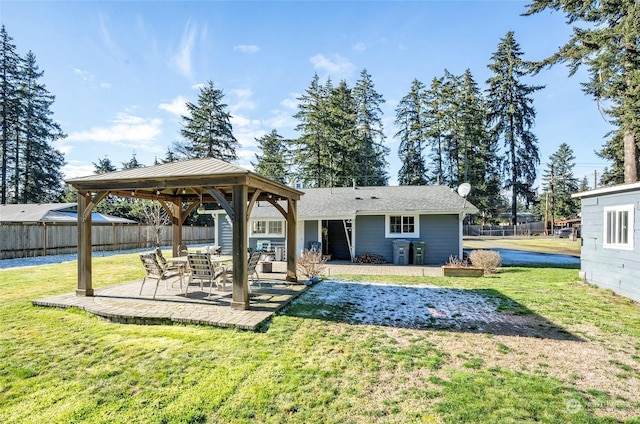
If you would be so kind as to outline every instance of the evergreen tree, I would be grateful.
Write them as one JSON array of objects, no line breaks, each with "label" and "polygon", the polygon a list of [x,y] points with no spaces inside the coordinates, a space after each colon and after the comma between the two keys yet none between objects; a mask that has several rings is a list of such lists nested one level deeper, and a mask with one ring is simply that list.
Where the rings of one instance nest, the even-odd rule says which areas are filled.
[{"label": "evergreen tree", "polygon": [[11,153],[15,148],[12,136],[18,121],[18,114],[20,110],[19,91],[19,67],[21,63],[21,59],[16,51],[16,47],[12,42],[13,39],[9,36],[4,25],[0,26],[0,124],[1,128],[0,139],[0,204],[6,204],[8,200],[8,193],[10,182],[11,169],[16,166],[10,160]]},{"label": "evergreen tree", "polygon": [[427,183],[426,176],[426,167],[423,155],[423,149],[427,142],[427,133],[425,125],[425,116],[424,105],[425,87],[420,81],[414,79],[409,93],[403,97],[396,109],[396,114],[395,125],[400,129],[395,136],[400,140],[399,155],[402,165],[398,175],[398,181],[400,185],[423,185]]},{"label": "evergreen tree", "polygon": [[[583,84],[584,93],[592,96],[601,104],[611,105],[606,111],[620,128],[620,134],[610,140],[615,146],[605,147],[609,149],[617,149],[617,142],[622,141],[625,182],[635,182],[638,178],[638,146],[640,130],[640,52],[639,44],[640,36],[640,2],[635,0],[595,1],[553,0],[532,0],[525,15],[531,15],[548,9],[564,13],[568,23],[574,25],[572,38],[553,55],[538,64],[538,69],[560,63],[568,63],[571,77],[583,65],[589,69],[589,81]],[[614,168],[613,175],[617,174],[618,170]],[[581,22],[587,25],[575,25]]]},{"label": "evergreen tree", "polygon": [[480,209],[485,219],[492,219],[497,217],[497,209],[500,203],[500,160],[498,156],[497,140],[489,134],[487,122],[487,107],[479,89],[468,68],[460,79],[459,90],[459,114],[458,123],[460,144],[460,157],[456,186],[463,182],[471,183],[472,190],[467,199]]},{"label": "evergreen tree", "polygon": [[529,204],[535,196],[533,185],[536,178],[536,166],[540,163],[539,159],[536,136],[531,132],[535,119],[535,111],[531,94],[544,87],[524,84],[521,80],[529,71],[531,64],[522,59],[522,53],[511,30],[500,42],[496,51],[492,56],[493,63],[488,66],[495,74],[487,80],[488,87],[487,93],[489,116],[489,121],[492,125],[491,129],[493,137],[503,140],[507,154],[504,160],[504,165],[508,176],[505,183],[504,188],[510,188],[512,193],[511,206],[512,224],[517,225],[517,212],[518,198],[522,198]]},{"label": "evergreen tree", "polygon": [[370,74],[364,69],[361,74],[353,89],[353,96],[356,108],[356,143],[358,143],[358,161],[357,184],[367,186],[375,186],[388,185],[388,174],[386,170],[388,163],[385,158],[391,150],[383,144],[385,137],[383,131],[381,104],[385,102],[382,96],[376,91]]},{"label": "evergreen tree", "polygon": [[624,158],[625,154],[624,143],[624,136],[621,128],[608,133],[609,138],[600,151],[594,152],[601,158],[610,161],[611,166],[606,168],[605,169],[600,179],[600,185],[605,186],[610,186],[625,183],[625,175]]},{"label": "evergreen tree", "polygon": [[222,103],[224,94],[221,90],[215,88],[212,81],[208,81],[207,85],[200,90],[197,104],[187,102],[188,116],[182,116],[183,126],[180,132],[185,141],[182,148],[188,158],[203,158],[208,157],[220,159],[229,162],[237,161],[236,150],[238,146],[238,142],[232,133],[232,126],[230,121],[231,115],[226,111],[227,105]]},{"label": "evergreen tree", "polygon": [[278,134],[277,130],[273,129],[270,133],[255,139],[263,155],[255,155],[257,162],[252,164],[257,173],[278,182],[282,184],[288,184],[287,142],[282,136]]},{"label": "evergreen tree", "polygon": [[425,111],[425,128],[426,146],[430,148],[430,153],[426,156],[431,160],[426,166],[426,174],[427,183],[432,184],[445,184],[446,174],[445,172],[446,136],[447,114],[446,116],[447,102],[443,95],[443,78],[433,78],[429,89],[425,89],[424,103]]},{"label": "evergreen tree", "polygon": [[578,189],[578,192],[585,192],[591,190],[591,188],[587,176],[584,176],[580,182]]},{"label": "evergreen tree", "polygon": [[56,98],[48,92],[40,80],[45,72],[39,71],[35,56],[30,50],[26,56],[21,70],[22,78],[20,93],[20,124],[15,129],[15,159],[14,180],[15,200],[24,203],[38,203],[55,201],[59,200],[63,190],[61,182],[63,177],[61,170],[65,163],[63,154],[53,147],[52,143],[66,136],[57,123],[53,121],[51,108]]},{"label": "evergreen tree", "polygon": [[116,171],[117,169],[112,163],[110,159],[106,156],[103,158],[98,160],[98,162],[93,162],[94,168],[94,173],[97,174],[102,174]]},{"label": "evergreen tree", "polygon": [[126,162],[122,162],[122,169],[128,169],[144,167],[144,165],[139,162],[136,157],[136,153],[134,152],[130,160]]},{"label": "evergreen tree", "polygon": [[346,81],[342,80],[337,87],[329,89],[328,104],[328,117],[326,128],[327,140],[331,152],[329,158],[330,167],[329,184],[333,187],[351,186],[353,180],[361,171],[359,159],[361,154],[360,147],[356,140],[356,105],[351,90],[347,85]]},{"label": "evergreen tree", "polygon": [[294,116],[300,123],[295,127],[301,136],[292,141],[294,163],[296,176],[305,186],[320,187],[328,187],[330,183],[329,178],[331,171],[331,163],[332,147],[327,135],[328,107],[328,92],[333,88],[329,79],[324,87],[319,82],[319,77],[315,74],[309,86],[299,99],[298,111]]},{"label": "evergreen tree", "polygon": [[562,143],[556,152],[551,155],[543,176],[543,188],[546,194],[549,198],[549,207],[550,211],[553,215],[554,221],[560,219],[568,219],[573,218],[577,215],[579,208],[577,200],[570,196],[578,191],[578,179],[574,176],[573,171],[575,164],[575,157],[571,148],[566,143]]}]

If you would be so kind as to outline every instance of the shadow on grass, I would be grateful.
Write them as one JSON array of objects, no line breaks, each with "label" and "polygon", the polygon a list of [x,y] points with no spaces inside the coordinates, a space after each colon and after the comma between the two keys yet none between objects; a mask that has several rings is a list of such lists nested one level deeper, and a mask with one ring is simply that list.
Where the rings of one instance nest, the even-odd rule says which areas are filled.
[{"label": "shadow on grass", "polygon": [[433,287],[407,286],[363,283],[341,280],[319,282],[284,310],[283,315],[317,319],[354,324],[364,324],[416,329],[438,329],[454,331],[578,341],[583,340],[496,290],[492,289],[460,289]]}]

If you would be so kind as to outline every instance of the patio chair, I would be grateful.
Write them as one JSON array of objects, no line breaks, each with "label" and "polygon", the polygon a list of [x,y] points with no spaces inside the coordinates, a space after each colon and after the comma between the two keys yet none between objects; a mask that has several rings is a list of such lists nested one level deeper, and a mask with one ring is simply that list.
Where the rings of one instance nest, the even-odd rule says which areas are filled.
[{"label": "patio chair", "polygon": [[[247,267],[247,277],[252,280],[249,286],[249,292],[251,292],[251,285],[257,282],[259,287],[261,288],[261,284],[258,273],[256,267],[263,253],[259,251],[254,251],[256,252],[249,253]],[[233,273],[233,266],[231,265],[226,268],[227,273]]]},{"label": "patio chair", "polygon": [[156,285],[153,296],[155,298],[160,281],[165,281],[165,288],[167,285],[167,280],[174,277],[179,277],[180,279],[181,289],[182,287],[182,273],[174,271],[165,270],[159,263],[156,257],[155,253],[150,253],[146,254],[140,254],[141,261],[146,271],[145,277],[143,278],[139,294],[141,295],[145,283],[147,279],[156,279]]},{"label": "patio chair", "polygon": [[185,244],[179,244],[178,248],[179,256],[187,256],[188,254],[188,246]]},{"label": "patio chair", "polygon": [[[256,251],[249,256],[247,270],[247,274],[248,278],[251,278],[252,282],[251,284],[255,284],[257,282],[259,287],[261,288],[261,285],[258,272],[257,273],[256,267],[261,257],[262,252]],[[255,274],[255,279],[254,277]]]},{"label": "patio chair", "polygon": [[[155,252],[156,257],[160,265],[165,271],[176,272],[180,273],[181,277],[184,274],[185,268],[185,264],[179,263],[181,264],[169,264],[167,260],[163,255],[162,251],[160,247],[156,247]],[[180,289],[182,289],[182,277],[180,281],[180,285],[181,283]]]},{"label": "patio chair", "polygon": [[200,289],[203,290],[203,285],[205,281],[209,281],[209,296],[211,296],[213,285],[215,284],[217,289],[220,282],[223,284],[223,291],[226,287],[226,268],[223,266],[216,268],[211,262],[209,254],[195,253],[188,253],[189,277],[185,289],[185,296],[187,296],[188,288],[192,280],[200,280]]}]

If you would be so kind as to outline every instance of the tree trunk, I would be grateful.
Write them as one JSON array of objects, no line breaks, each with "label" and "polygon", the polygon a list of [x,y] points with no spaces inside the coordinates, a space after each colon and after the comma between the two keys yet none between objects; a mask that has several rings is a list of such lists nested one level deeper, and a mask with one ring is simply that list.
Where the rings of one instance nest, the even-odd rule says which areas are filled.
[{"label": "tree trunk", "polygon": [[624,183],[633,183],[638,181],[638,148],[635,142],[635,134],[629,131],[625,131],[623,141],[624,139]]}]

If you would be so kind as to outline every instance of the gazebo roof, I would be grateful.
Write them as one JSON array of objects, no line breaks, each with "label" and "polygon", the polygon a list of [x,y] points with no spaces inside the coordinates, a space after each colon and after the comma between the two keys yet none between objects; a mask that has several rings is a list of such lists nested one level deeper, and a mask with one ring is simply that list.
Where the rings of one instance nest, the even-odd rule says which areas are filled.
[{"label": "gazebo roof", "polygon": [[180,197],[184,201],[194,201],[202,196],[204,202],[217,201],[200,188],[209,187],[214,187],[228,198],[232,187],[243,184],[247,186],[249,194],[254,193],[258,188],[261,192],[260,197],[273,196],[299,200],[302,192],[281,184],[241,167],[213,158],[205,158],[173,162],[156,165],[69,179],[65,181],[78,191],[109,191],[112,195],[160,200],[169,200]]}]

